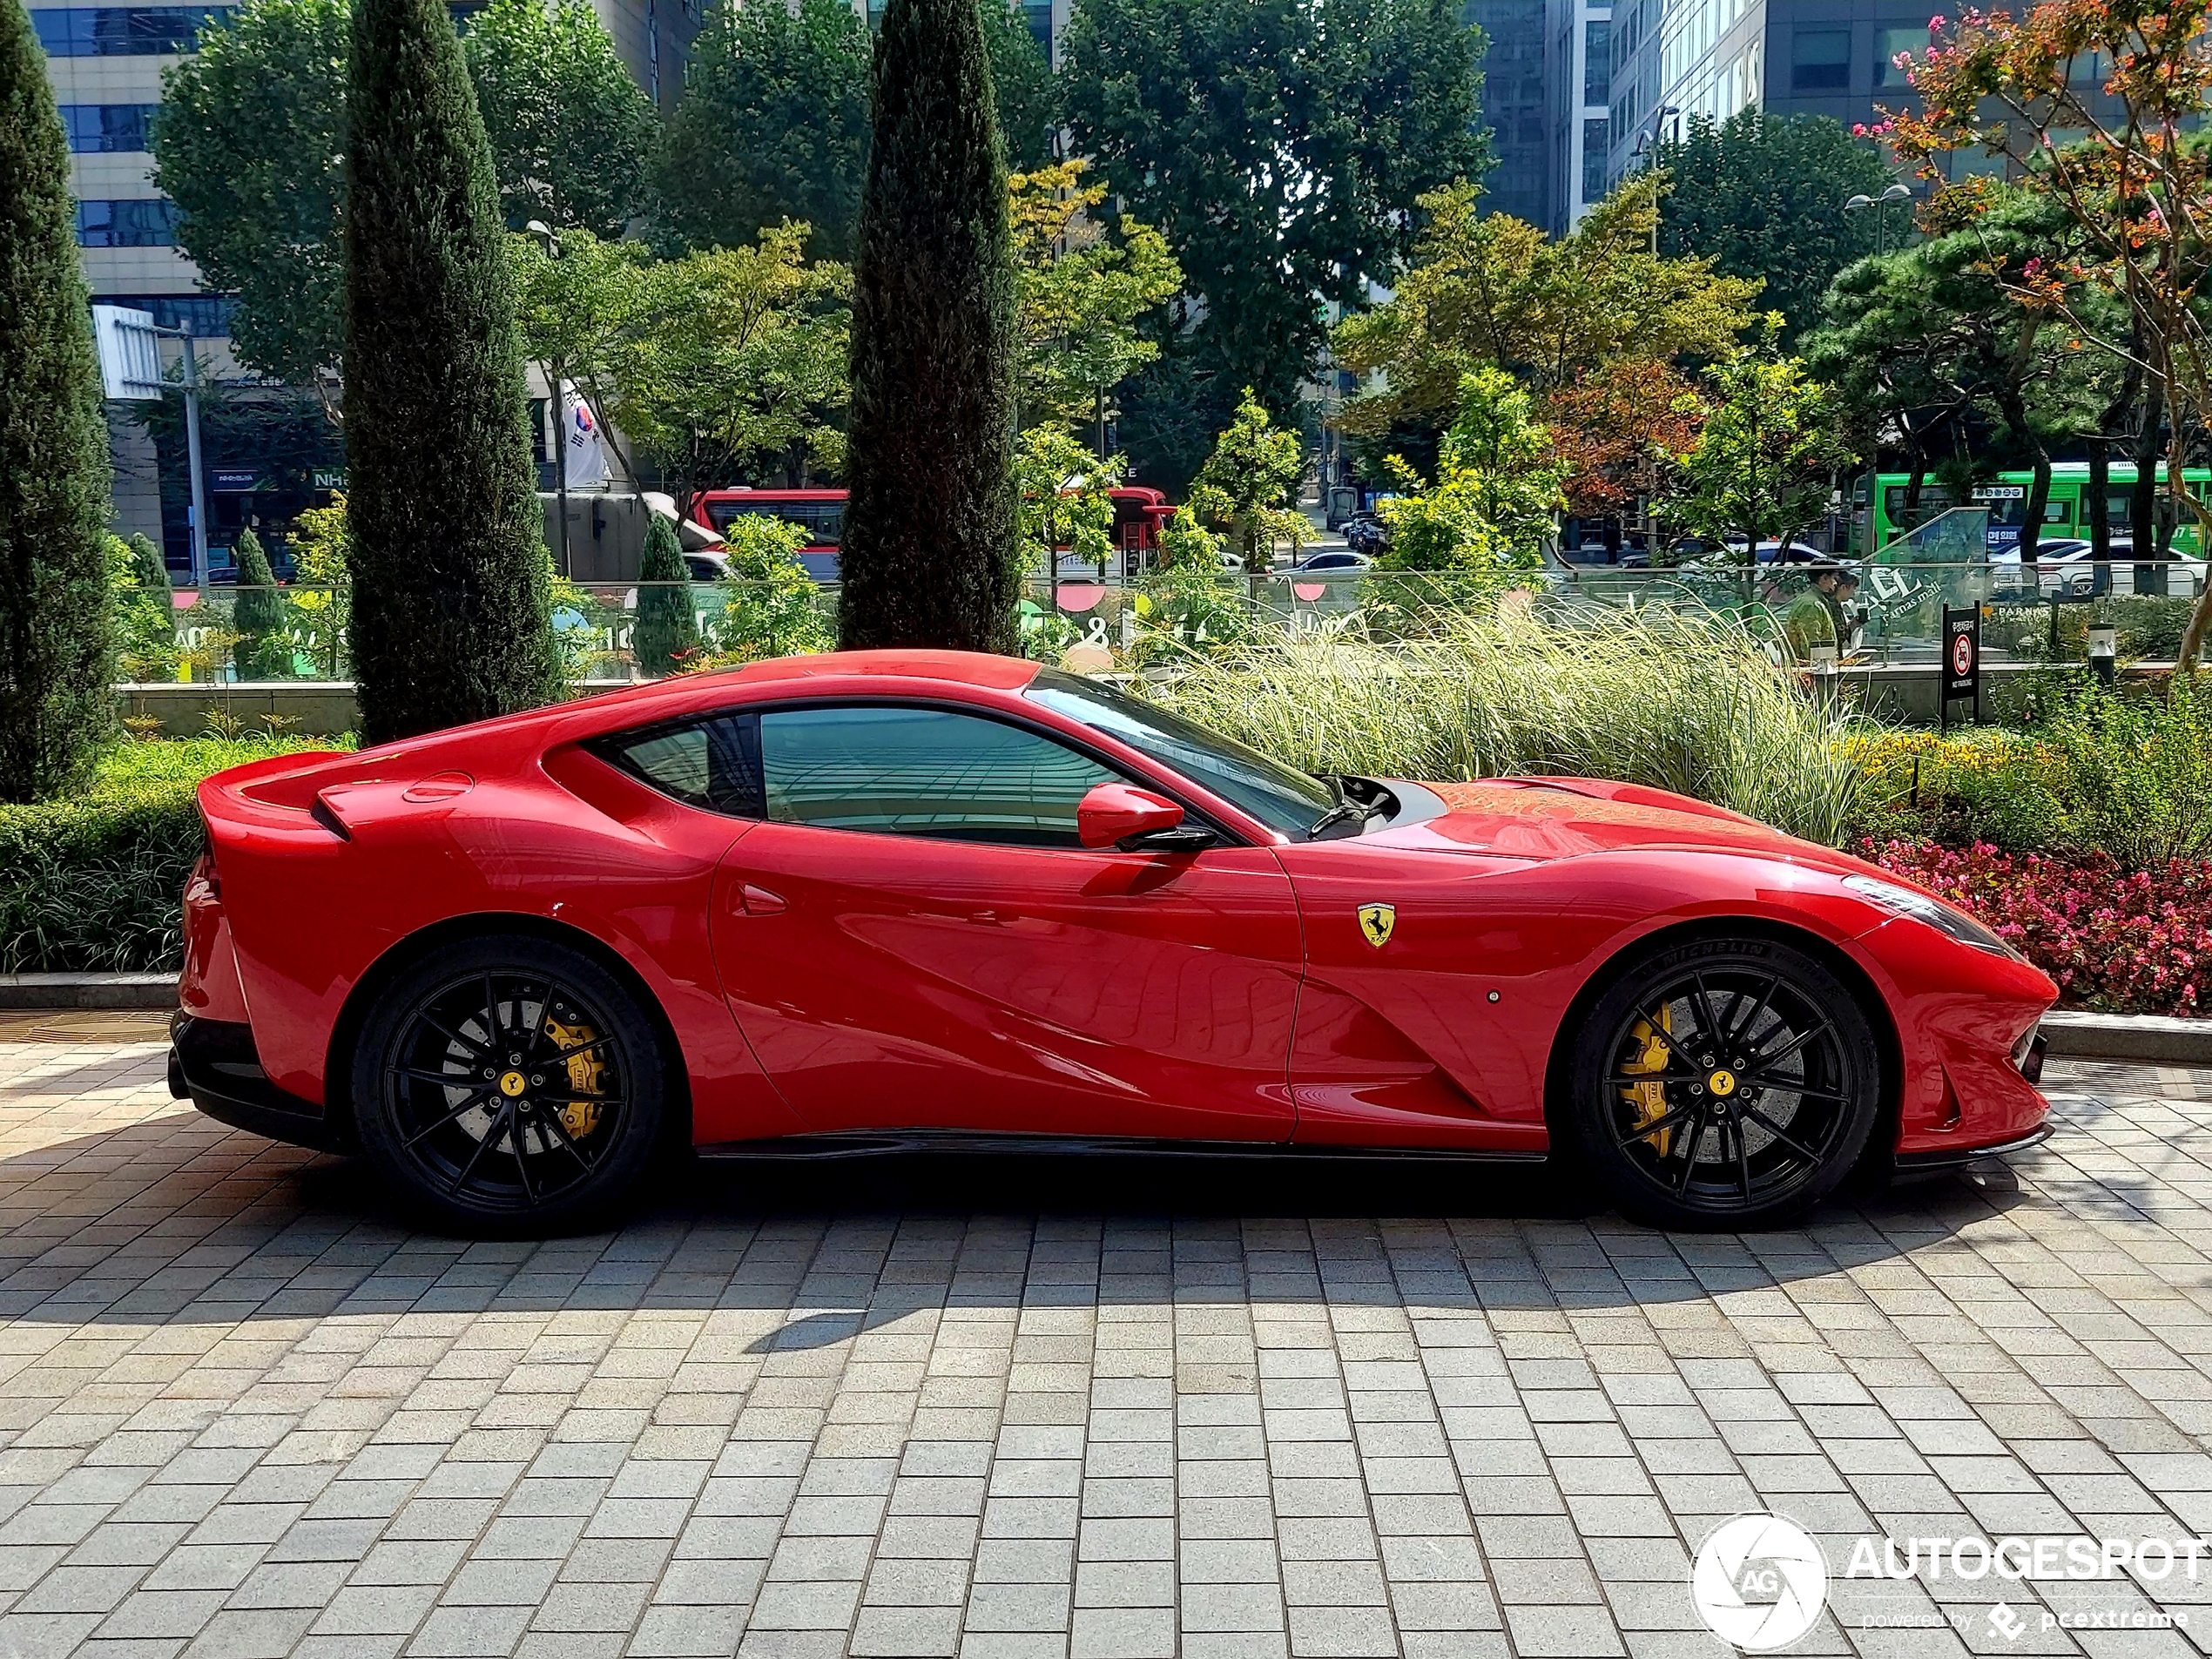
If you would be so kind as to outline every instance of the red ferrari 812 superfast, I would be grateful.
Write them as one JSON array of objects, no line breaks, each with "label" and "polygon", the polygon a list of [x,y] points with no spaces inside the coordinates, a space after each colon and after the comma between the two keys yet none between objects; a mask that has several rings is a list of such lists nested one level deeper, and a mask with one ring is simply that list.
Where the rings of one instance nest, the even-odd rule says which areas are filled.
[{"label": "red ferrari 812 superfast", "polygon": [[1536,1161],[1557,1150],[1626,1214],[1656,1224],[1747,1229],[1797,1216],[1854,1170],[1880,1176],[2029,1144],[2044,1134],[2038,1022],[2055,987],[1972,918],[1866,864],[1685,797],[1568,777],[1437,783],[1304,774],[1109,685],[1021,660],[946,651],[813,655],[667,681],[349,754],[290,754],[226,771],[200,786],[209,848],[185,892],[186,948],[171,1085],[222,1121],[305,1145],[364,1155],[431,1219],[466,1231],[552,1231],[605,1216],[671,1145],[751,1157],[823,1157],[933,1145],[1352,1154]]}]

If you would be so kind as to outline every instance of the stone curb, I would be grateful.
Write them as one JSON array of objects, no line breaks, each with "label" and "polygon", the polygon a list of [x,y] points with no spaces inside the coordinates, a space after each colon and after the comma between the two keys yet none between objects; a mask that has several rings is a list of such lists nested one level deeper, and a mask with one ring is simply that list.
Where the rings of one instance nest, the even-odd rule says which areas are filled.
[{"label": "stone curb", "polygon": [[178,977],[175,974],[26,973],[0,975],[0,1012],[71,1009],[165,1011],[177,1007]]},{"label": "stone curb", "polygon": [[[2157,1016],[2127,1016],[2054,1009],[2041,1022],[2053,1055],[2212,1066],[2212,1021]],[[0,975],[0,1012],[54,1009],[166,1010],[176,1007],[176,977],[172,974],[31,973]]]},{"label": "stone curb", "polygon": [[2129,1016],[2054,1009],[2044,1016],[2041,1027],[2054,1055],[2212,1067],[2212,1020],[2143,1015]]}]

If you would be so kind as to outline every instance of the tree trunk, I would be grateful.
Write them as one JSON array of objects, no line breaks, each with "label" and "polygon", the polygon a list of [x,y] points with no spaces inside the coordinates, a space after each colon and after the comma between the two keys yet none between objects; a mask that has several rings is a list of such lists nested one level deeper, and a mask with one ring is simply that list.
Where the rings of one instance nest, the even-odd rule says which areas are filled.
[{"label": "tree trunk", "polygon": [[2164,390],[2161,380],[2153,376],[2146,390],[2141,417],[2133,446],[2136,475],[2130,493],[2129,529],[2138,556],[2141,556],[2155,540],[2156,507],[2156,474],[2164,421]]},{"label": "tree trunk", "polygon": [[2109,469],[2109,438],[2101,433],[2089,440],[2087,511],[2094,562],[2103,563],[2110,557],[2110,531],[2108,491]]},{"label": "tree trunk", "polygon": [[2023,520],[2020,529],[2020,557],[2024,572],[2036,560],[2049,496],[2053,469],[2048,455],[2039,448],[2033,462],[2033,479],[2024,506]]}]

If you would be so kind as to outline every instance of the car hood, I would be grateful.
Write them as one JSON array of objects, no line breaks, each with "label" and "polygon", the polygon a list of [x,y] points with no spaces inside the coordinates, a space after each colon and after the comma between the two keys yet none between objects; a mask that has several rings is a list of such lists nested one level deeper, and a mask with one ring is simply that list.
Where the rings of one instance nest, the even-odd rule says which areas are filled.
[{"label": "car hood", "polygon": [[1792,837],[1753,819],[1685,796],[1634,785],[1571,777],[1421,784],[1447,807],[1443,814],[1365,837],[1366,843],[1447,853],[1471,853],[1544,860],[1606,852],[1684,850],[1759,854],[1843,873],[1883,873],[1859,859]]}]

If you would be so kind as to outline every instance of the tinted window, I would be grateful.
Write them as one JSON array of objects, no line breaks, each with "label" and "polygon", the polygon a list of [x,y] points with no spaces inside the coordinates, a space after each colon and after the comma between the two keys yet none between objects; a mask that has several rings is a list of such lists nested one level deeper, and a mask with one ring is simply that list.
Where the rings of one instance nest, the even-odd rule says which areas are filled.
[{"label": "tinted window", "polygon": [[758,731],[751,715],[731,715],[709,718],[679,725],[615,735],[593,745],[605,759],[676,799],[707,810],[743,816],[760,816],[762,798]]},{"label": "tinted window", "polygon": [[1792,89],[1797,91],[1844,91],[1850,86],[1850,32],[1846,30],[1800,30],[1796,33],[1792,44]]},{"label": "tinted window", "polygon": [[1058,712],[1110,735],[1235,805],[1283,834],[1303,837],[1311,825],[1339,802],[1335,789],[1320,779],[1290,768],[1260,752],[1166,711],[1103,685],[1051,669],[1041,670],[1026,695]]},{"label": "tinted window", "polygon": [[738,517],[752,516],[773,517],[799,526],[806,532],[808,546],[839,547],[846,503],[841,501],[776,501],[756,502],[741,500],[711,501],[706,507],[709,521],[717,530],[725,532]]},{"label": "tinted window", "polygon": [[760,718],[760,752],[768,819],[814,826],[1006,845],[1078,847],[1076,806],[1091,786],[1121,779],[1098,762],[1052,739],[1009,724],[945,711],[900,707],[836,707],[772,711]]}]

